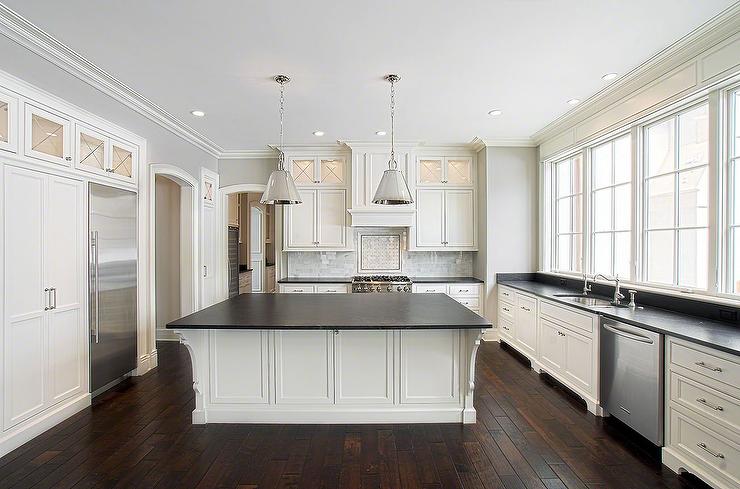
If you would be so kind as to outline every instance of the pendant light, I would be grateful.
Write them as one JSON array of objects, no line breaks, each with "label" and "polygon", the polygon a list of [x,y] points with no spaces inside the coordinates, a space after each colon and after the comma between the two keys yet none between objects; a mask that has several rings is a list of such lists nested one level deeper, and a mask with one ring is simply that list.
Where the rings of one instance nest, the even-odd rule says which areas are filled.
[{"label": "pendant light", "polygon": [[398,164],[395,158],[394,143],[395,83],[400,80],[400,76],[393,74],[389,74],[384,78],[391,84],[390,97],[391,135],[391,150],[388,169],[384,171],[380,182],[373,199],[373,203],[385,205],[393,205],[412,204],[413,200],[407,183],[403,174],[398,168]]},{"label": "pendant light", "polygon": [[274,79],[280,86],[280,142],[277,169],[270,174],[265,191],[260,201],[263,204],[275,204],[279,205],[300,204],[302,200],[297,190],[292,176],[289,171],[285,169],[285,156],[283,150],[283,129],[284,107],[284,87],[291,79],[285,75],[277,75]]}]

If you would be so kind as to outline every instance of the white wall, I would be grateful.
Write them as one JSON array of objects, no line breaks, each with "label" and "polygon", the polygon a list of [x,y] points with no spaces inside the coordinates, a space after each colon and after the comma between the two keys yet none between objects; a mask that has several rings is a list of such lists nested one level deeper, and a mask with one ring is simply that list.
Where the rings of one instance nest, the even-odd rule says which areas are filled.
[{"label": "white wall", "polygon": [[172,337],[165,327],[167,323],[181,317],[180,238],[181,196],[181,190],[179,185],[168,178],[157,175],[155,179],[155,195],[156,203],[155,216],[156,242],[155,259],[156,335],[157,339]]},{"label": "white wall", "polygon": [[[479,196],[479,239],[482,244],[473,264],[476,276],[486,281],[485,304],[485,316],[495,324],[497,317],[497,293],[495,278],[497,273],[516,272],[535,272],[537,267],[538,245],[538,166],[537,149],[532,147],[485,147],[478,154],[480,191]],[[496,339],[487,334],[486,339]]]},{"label": "white wall", "polygon": [[221,187],[238,184],[266,184],[270,174],[277,166],[277,158],[257,158],[253,159],[223,159],[218,161],[219,183]]},{"label": "white wall", "polygon": [[[98,90],[0,34],[0,52],[2,56],[1,69],[21,79],[109,121],[119,125],[147,139],[147,163],[168,163],[183,168],[196,178],[200,179],[200,166],[217,171],[218,163],[216,158]],[[120,77],[125,81],[125,75]]]}]

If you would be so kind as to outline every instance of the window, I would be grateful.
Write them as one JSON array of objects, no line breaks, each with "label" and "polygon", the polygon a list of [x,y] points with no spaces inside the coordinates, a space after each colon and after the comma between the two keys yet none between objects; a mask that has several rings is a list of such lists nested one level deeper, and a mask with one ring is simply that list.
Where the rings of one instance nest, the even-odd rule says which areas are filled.
[{"label": "window", "polygon": [[729,160],[727,186],[728,193],[727,197],[728,209],[727,215],[729,224],[728,235],[728,245],[727,269],[730,282],[727,286],[727,291],[736,294],[740,294],[740,88],[730,93],[730,110],[728,138]]},{"label": "window", "polygon": [[582,270],[582,256],[583,187],[582,180],[583,171],[582,154],[552,164],[552,194],[554,198],[552,207],[554,227],[554,241],[552,262],[556,270],[563,271],[578,272]]},{"label": "window", "polygon": [[709,127],[708,104],[704,103],[644,128],[645,147],[644,164],[644,279],[649,282],[701,289],[707,289],[708,280],[709,154]]},{"label": "window", "polygon": [[591,272],[601,273],[627,279],[631,279],[632,245],[632,177],[631,138],[629,134],[591,148],[590,172],[591,178]]}]

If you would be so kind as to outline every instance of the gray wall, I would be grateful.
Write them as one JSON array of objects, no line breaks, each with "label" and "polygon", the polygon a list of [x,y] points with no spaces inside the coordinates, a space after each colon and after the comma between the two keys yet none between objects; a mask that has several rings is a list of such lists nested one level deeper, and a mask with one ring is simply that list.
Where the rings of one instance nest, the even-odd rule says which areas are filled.
[{"label": "gray wall", "polygon": [[497,292],[495,280],[496,273],[509,272],[532,272],[537,270],[538,228],[538,174],[537,149],[528,147],[486,147],[478,153],[480,191],[479,196],[479,236],[482,246],[473,263],[476,276],[486,280],[487,286],[485,297],[485,314],[495,325],[497,318]]},{"label": "gray wall", "polygon": [[195,146],[110,97],[0,34],[0,52],[2,56],[1,69],[25,81],[143,137],[147,140],[147,163],[166,163],[181,167],[199,180],[201,166],[217,171],[218,165],[217,159]]},{"label": "gray wall", "polygon": [[167,323],[182,316],[180,298],[181,291],[180,272],[180,215],[181,193],[179,185],[163,176],[155,176],[155,197],[156,201],[155,218],[156,239],[155,260],[156,319],[157,339],[172,337],[165,329]]},{"label": "gray wall", "polygon": [[220,187],[238,184],[266,184],[270,174],[276,167],[277,163],[277,158],[262,158],[260,159],[226,159],[218,161],[219,183]]}]

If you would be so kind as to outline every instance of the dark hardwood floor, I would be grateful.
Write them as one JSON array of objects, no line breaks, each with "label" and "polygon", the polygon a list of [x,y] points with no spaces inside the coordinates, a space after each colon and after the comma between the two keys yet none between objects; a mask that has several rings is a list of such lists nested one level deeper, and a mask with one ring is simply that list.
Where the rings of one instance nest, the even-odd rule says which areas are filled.
[{"label": "dark hardwood floor", "polygon": [[583,406],[554,384],[545,381],[498,344],[483,344],[478,355],[476,402],[479,422],[473,425],[191,425],[190,418],[193,407],[190,362],[185,348],[175,343],[159,343],[159,367],[148,375],[130,380],[96,399],[92,406],[0,459],[0,487],[77,488],[89,487],[266,488],[541,488],[677,488],[706,487],[690,477],[678,477],[660,464],[656,450],[650,450],[620,426],[588,414]]}]

